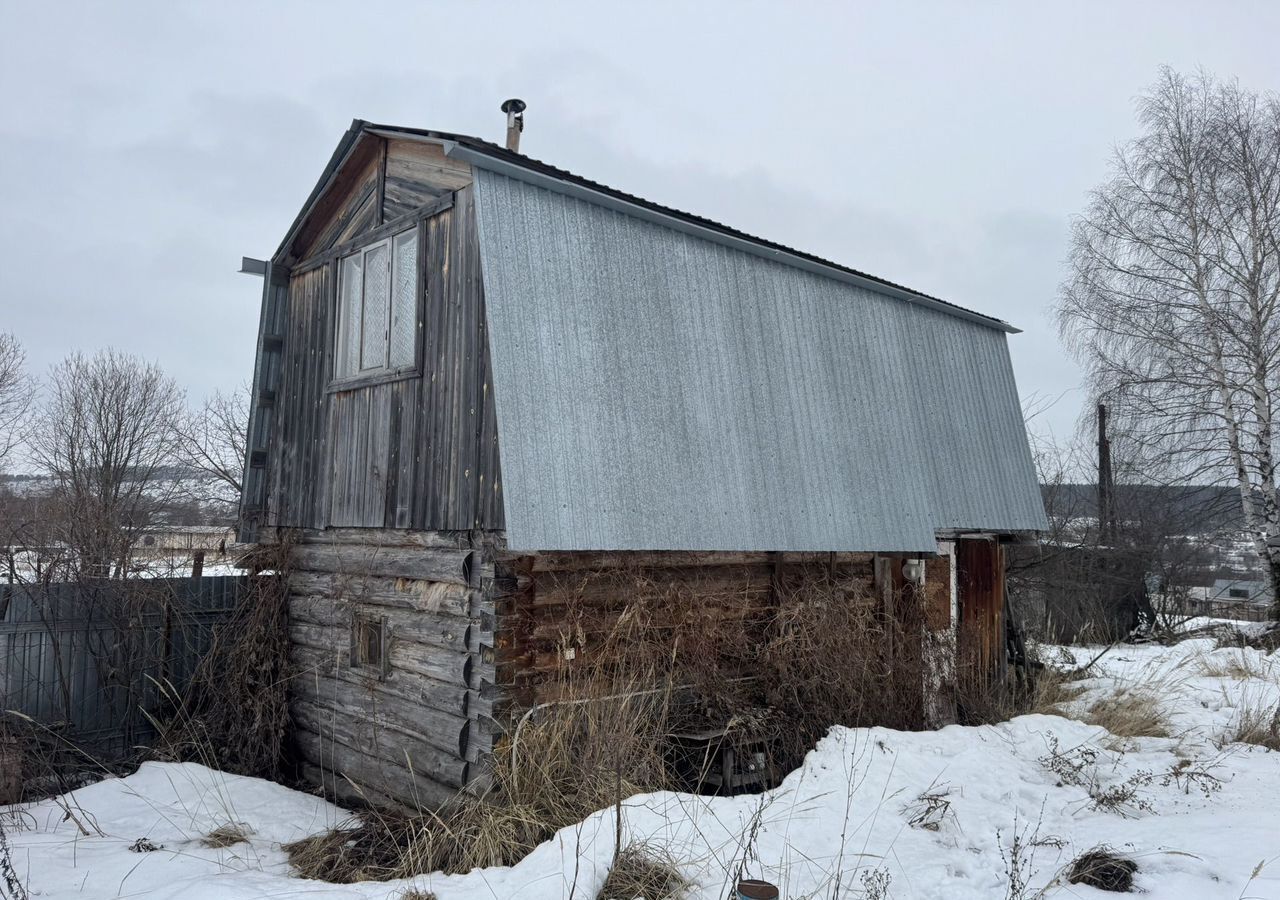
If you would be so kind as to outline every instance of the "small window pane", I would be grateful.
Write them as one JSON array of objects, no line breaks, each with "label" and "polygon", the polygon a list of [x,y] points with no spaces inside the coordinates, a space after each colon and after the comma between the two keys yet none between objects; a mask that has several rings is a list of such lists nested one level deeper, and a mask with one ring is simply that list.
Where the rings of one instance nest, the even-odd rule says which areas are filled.
[{"label": "small window pane", "polygon": [[340,265],[339,317],[335,373],[337,377],[347,377],[357,373],[360,348],[360,321],[362,302],[363,262],[361,253],[342,258]]},{"label": "small window pane", "polygon": [[389,365],[394,368],[409,366],[415,363],[416,325],[417,313],[416,290],[417,286],[416,229],[411,229],[393,237],[393,275],[391,307],[390,350]]},{"label": "small window pane", "polygon": [[389,246],[384,243],[365,251],[361,357],[361,370],[384,368],[387,364],[387,339],[389,276]]}]

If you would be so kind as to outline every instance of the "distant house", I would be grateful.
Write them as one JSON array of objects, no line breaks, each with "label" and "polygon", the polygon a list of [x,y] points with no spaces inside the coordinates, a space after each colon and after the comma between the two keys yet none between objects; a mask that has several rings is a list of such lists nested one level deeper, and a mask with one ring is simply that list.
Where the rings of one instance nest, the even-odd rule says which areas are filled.
[{"label": "distant house", "polygon": [[[1096,641],[1124,638],[1139,622],[1136,602],[1143,594],[1155,610],[1173,615],[1219,615],[1264,618],[1267,603],[1257,600],[1258,591],[1269,597],[1272,591],[1265,575],[1266,567],[1248,526],[1237,487],[1218,485],[1121,484],[1113,486],[1118,532],[1116,546],[1106,546],[1099,534],[1096,484],[1056,483],[1041,486],[1053,531],[1039,549],[1023,548],[1014,564],[1023,574],[1015,588],[1016,601],[1041,617],[1056,641],[1076,640],[1083,632]],[[1249,590],[1248,600],[1239,592]]]},{"label": "distant house", "polygon": [[240,539],[266,542],[292,534],[290,585],[298,740],[310,773],[373,797],[442,796],[482,779],[495,743],[522,709],[546,700],[543,673],[591,657],[592,633],[566,618],[570,599],[598,598],[607,619],[609,578],[626,565],[698,604],[703,583],[775,603],[777,579],[829,578],[927,608],[927,625],[994,670],[1004,663],[1004,545],[1046,526],[1006,343],[1014,328],[998,320],[878,278],[613,189],[473,137],[354,121],[274,256],[247,268],[265,277]]},{"label": "distant house", "polygon": [[1269,613],[1275,599],[1271,584],[1266,581],[1251,579],[1218,578],[1208,587],[1193,589],[1188,602],[1189,611],[1199,615],[1222,618],[1259,621],[1269,618]]},{"label": "distant house", "polygon": [[236,536],[234,530],[228,527],[212,525],[175,525],[163,524],[143,528],[137,541],[135,553],[140,554],[173,552],[188,553],[201,550],[222,553]]}]

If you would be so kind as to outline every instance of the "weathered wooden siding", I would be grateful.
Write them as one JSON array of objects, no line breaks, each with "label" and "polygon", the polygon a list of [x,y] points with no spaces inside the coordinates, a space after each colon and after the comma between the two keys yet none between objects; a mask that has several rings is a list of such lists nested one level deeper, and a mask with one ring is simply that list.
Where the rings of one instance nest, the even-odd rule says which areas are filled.
[{"label": "weathered wooden siding", "polygon": [[324,484],[329,478],[325,423],[329,404],[325,389],[330,363],[330,301],[334,280],[333,264],[327,264],[290,278],[285,317],[281,388],[275,398],[276,413],[268,453],[268,482],[271,487],[268,521],[273,524],[306,524],[326,519],[327,498],[324,492],[313,488],[298,490],[299,486]]},{"label": "weathered wooden siding", "polygon": [[427,529],[464,528],[503,528],[496,414],[494,406],[473,193],[469,187],[458,191],[452,215],[432,218],[428,223],[427,246],[428,272],[441,274],[428,280],[424,338],[426,367],[418,409],[420,416],[416,459],[423,475],[414,497],[413,522]]},{"label": "weathered wooden siding", "polygon": [[327,526],[435,530],[502,529],[503,516],[496,424],[472,190],[465,186],[454,192],[452,207],[425,218],[420,227],[420,373],[336,389],[331,383],[336,304],[336,258],[331,247],[318,261],[300,263],[289,283],[282,380],[268,453],[270,493],[266,522],[270,525],[319,529]]},{"label": "weathered wooden siding", "polygon": [[291,260],[304,260],[354,238],[381,223],[381,172],[386,141],[366,136],[354,149],[352,155],[318,203],[316,209],[300,230],[292,245]]},{"label": "weathered wooden siding", "polygon": [[963,538],[956,541],[957,601],[958,615],[957,630],[958,650],[962,664],[976,667],[979,671],[1003,675],[1006,667],[1004,606],[1005,602],[1005,555],[1003,546],[994,539]]},{"label": "weathered wooden siding", "polygon": [[445,194],[468,186],[473,179],[468,164],[447,157],[440,145],[402,140],[386,141],[385,161],[383,215],[385,220],[391,220]]},{"label": "weathered wooden siding", "polygon": [[[484,562],[465,534],[333,529],[305,534],[292,550],[289,583],[290,632],[295,673],[290,689],[297,748],[311,778],[341,796],[360,796],[378,802],[437,804],[465,786],[483,786],[493,741],[491,707],[493,692],[493,616],[481,584]],[[353,666],[350,655],[353,621],[358,614],[386,620],[388,662],[385,678],[367,667]]]}]

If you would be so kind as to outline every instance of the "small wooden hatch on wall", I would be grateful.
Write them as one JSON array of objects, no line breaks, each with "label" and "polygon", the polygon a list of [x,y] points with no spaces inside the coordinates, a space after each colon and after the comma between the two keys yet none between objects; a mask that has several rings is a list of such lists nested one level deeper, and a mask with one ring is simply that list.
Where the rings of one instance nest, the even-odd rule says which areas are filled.
[{"label": "small wooden hatch on wall", "polygon": [[379,681],[385,680],[389,673],[388,617],[365,614],[356,612],[352,619],[350,651],[350,664],[353,669],[359,669],[376,675]]}]

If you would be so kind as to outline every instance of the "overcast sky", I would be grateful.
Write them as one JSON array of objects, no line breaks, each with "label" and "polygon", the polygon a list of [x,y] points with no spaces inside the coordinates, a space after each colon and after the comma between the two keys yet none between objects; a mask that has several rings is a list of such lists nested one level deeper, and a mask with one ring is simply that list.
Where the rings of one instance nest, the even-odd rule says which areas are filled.
[{"label": "overcast sky", "polygon": [[494,5],[467,3],[22,3],[0,0],[0,73],[5,111],[0,127],[0,329],[18,334],[37,374],[70,351],[112,345],[158,361],[197,399],[250,378],[261,281],[236,273],[241,255],[271,255],[352,118],[463,132],[502,141],[501,100],[516,95],[529,102],[523,151],[582,175],[829,258],[1008,320],[1026,331],[1009,339],[1022,396],[1062,398],[1036,425],[1069,434],[1081,405],[1077,370],[1059,346],[1049,310],[1061,278],[1069,220],[1104,173],[1113,146],[1135,134],[1134,100],[1167,64],[1186,71],[1200,65],[1258,90],[1280,88],[1280,3],[1119,3],[1005,4],[563,3]]}]

